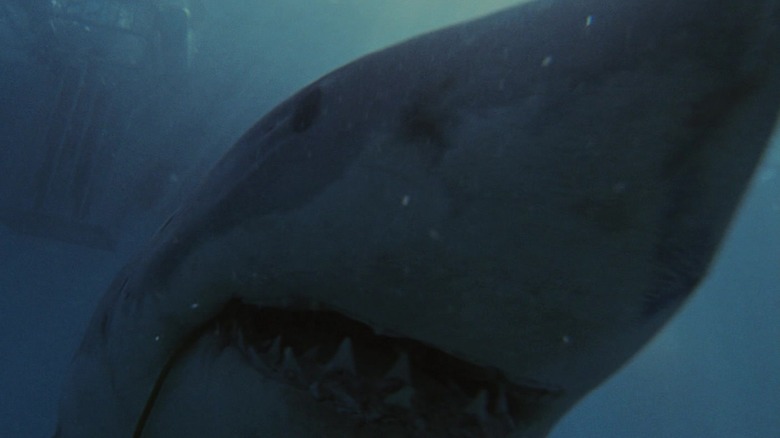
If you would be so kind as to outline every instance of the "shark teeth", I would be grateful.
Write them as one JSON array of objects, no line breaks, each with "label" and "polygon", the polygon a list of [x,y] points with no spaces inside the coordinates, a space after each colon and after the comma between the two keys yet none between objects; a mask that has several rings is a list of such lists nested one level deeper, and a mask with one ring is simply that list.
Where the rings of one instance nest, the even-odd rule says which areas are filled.
[{"label": "shark teeth", "polygon": [[273,341],[267,353],[272,363],[272,364],[276,364],[280,360],[281,356],[281,352],[282,338],[279,334]]},{"label": "shark teeth", "polygon": [[[344,337],[326,361],[322,359],[323,346],[309,347],[305,353],[296,353],[294,347],[286,344],[281,336],[277,336],[260,344],[264,346],[259,349],[250,345],[245,351],[248,360],[253,367],[267,376],[280,380],[309,392],[315,400],[331,404],[340,412],[360,417],[366,421],[382,421],[390,419],[406,422],[417,431],[430,427],[431,409],[425,406],[430,400],[431,382],[415,381],[414,365],[409,353],[405,351],[394,353],[395,359],[387,364],[384,372],[375,372],[369,377],[358,373],[354,343],[350,337]],[[475,436],[498,436],[515,428],[515,422],[511,413],[510,398],[506,386],[500,386],[495,389],[481,388],[476,393],[466,390],[449,380],[442,384],[443,391],[448,392],[445,413],[438,413],[434,415],[455,417],[455,421],[473,429]],[[247,341],[241,337],[242,346]]]},{"label": "shark teeth", "polygon": [[314,400],[331,405],[339,412],[357,417],[362,421],[395,421],[406,425],[411,433],[429,436],[451,436],[448,428],[454,424],[468,436],[504,436],[531,416],[540,403],[546,403],[561,391],[530,381],[518,384],[508,381],[499,370],[468,362],[409,338],[377,335],[371,327],[332,313],[322,312],[299,313],[280,309],[259,311],[255,309],[240,308],[235,313],[241,317],[225,320],[216,334],[244,354],[248,364],[264,376],[309,393]]},{"label": "shark teeth", "polygon": [[389,371],[385,374],[383,378],[390,381],[397,380],[404,384],[411,384],[411,373],[408,353],[402,352]]},{"label": "shark teeth", "polygon": [[294,355],[293,351],[291,347],[285,347],[281,367],[281,369],[285,376],[289,380],[299,380],[303,376],[303,372],[299,364]]},{"label": "shark teeth", "polygon": [[495,411],[498,417],[506,421],[510,428],[513,429],[516,427],[514,420],[511,415],[508,398],[505,386],[501,385],[498,390],[495,402]]},{"label": "shark teeth", "polygon": [[488,411],[488,395],[486,390],[481,389],[473,401],[471,401],[465,410],[466,413],[474,416],[478,419],[483,422],[488,420],[490,415]]},{"label": "shark teeth", "polygon": [[325,372],[344,372],[352,374],[356,374],[354,352],[352,346],[352,342],[350,338],[345,338],[339,345],[333,358],[325,367]]}]

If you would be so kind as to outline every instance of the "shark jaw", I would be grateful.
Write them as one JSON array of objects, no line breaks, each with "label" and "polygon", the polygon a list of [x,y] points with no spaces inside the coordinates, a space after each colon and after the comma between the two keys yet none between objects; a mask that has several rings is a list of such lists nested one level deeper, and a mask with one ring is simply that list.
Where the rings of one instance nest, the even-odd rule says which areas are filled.
[{"label": "shark jaw", "polygon": [[[475,364],[413,339],[392,335],[333,311],[323,309],[316,303],[290,309],[260,307],[236,300],[227,304],[221,313],[206,325],[173,356],[179,359],[206,337],[213,338],[203,354],[212,358],[201,360],[212,361],[228,349],[256,373],[293,391],[306,393],[324,409],[350,418],[358,424],[366,424],[400,430],[407,436],[507,436],[519,428],[525,430],[539,422],[540,414],[561,394],[561,389],[531,381],[511,382],[499,369]],[[144,412],[151,413],[158,396],[169,376],[170,369],[165,369]],[[136,435],[141,437],[149,417],[144,414],[136,429]]]}]

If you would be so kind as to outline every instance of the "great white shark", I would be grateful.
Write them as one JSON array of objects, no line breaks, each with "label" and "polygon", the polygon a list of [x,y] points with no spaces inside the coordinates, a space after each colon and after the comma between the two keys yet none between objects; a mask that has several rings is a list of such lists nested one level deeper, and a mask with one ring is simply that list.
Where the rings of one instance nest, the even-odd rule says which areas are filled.
[{"label": "great white shark", "polygon": [[257,122],[217,164],[195,194],[160,229],[146,250],[120,272],[100,303],[77,352],[61,398],[57,437],[542,437],[568,409],[620,367],[657,332],[702,280],[767,144],[780,109],[780,0],[541,0],[434,32],[364,57],[312,83]]}]

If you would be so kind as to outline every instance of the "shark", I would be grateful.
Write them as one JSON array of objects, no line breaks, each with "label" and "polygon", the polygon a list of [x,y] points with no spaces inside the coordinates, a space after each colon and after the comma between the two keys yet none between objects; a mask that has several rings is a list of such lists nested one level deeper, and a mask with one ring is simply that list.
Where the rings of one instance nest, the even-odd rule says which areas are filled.
[{"label": "shark", "polygon": [[62,394],[55,437],[542,437],[584,396],[620,368],[671,318],[704,277],[774,130],[780,106],[780,0],[538,0],[420,36],[358,59],[305,87],[254,124],[218,162],[192,196],[165,222],[148,244],[116,277],[98,306],[75,355]]}]

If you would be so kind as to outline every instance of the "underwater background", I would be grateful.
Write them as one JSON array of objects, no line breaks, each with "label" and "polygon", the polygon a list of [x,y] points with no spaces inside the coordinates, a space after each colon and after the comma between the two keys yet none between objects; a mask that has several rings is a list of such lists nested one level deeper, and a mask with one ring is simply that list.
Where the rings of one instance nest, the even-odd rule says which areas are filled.
[{"label": "underwater background", "polygon": [[[70,1],[0,0],[0,379],[0,437],[48,437],[54,432],[58,399],[68,365],[100,296],[121,266],[138,251],[223,152],[264,113],[307,83],[359,56],[420,33],[517,3],[509,0],[253,0]],[[580,403],[556,428],[552,437],[777,437],[780,430],[780,177],[780,141],[776,138],[746,197],[707,279],[674,320],[620,372]]]}]

